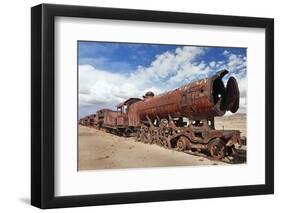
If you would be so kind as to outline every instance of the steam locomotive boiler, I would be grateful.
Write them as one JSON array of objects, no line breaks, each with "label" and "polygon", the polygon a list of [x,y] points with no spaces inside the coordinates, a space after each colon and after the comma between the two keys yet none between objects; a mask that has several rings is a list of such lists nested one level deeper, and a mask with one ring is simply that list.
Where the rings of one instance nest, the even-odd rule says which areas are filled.
[{"label": "steam locomotive boiler", "polygon": [[107,127],[114,133],[125,136],[135,136],[137,141],[141,141],[145,143],[154,143],[167,148],[173,148],[180,151],[188,150],[207,153],[216,159],[221,159],[234,153],[236,144],[241,144],[240,137],[240,132],[237,130],[215,130],[214,116],[223,116],[228,110],[235,114],[239,107],[239,90],[237,82],[234,77],[230,77],[227,82],[226,86],[224,85],[223,78],[228,72],[227,70],[222,70],[211,77],[187,84],[177,89],[155,96],[153,92],[147,92],[142,99],[138,98],[131,98],[117,105],[117,110],[113,120],[113,125]]}]

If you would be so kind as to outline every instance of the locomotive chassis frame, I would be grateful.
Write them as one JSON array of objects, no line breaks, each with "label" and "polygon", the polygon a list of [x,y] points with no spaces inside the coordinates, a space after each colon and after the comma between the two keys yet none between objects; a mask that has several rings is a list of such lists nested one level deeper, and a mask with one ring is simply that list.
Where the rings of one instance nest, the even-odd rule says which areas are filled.
[{"label": "locomotive chassis frame", "polygon": [[[190,199],[254,195],[274,193],[274,20],[269,18],[262,18],[231,16],[155,11],[139,10],[118,9],[94,7],[42,4],[31,8],[31,111],[31,204],[40,208],[55,208],[81,206],[114,204],[148,202]],[[54,110],[55,100],[54,95],[55,91],[54,84],[54,21],[57,16],[110,19],[155,22],[210,25],[261,28],[265,28],[265,73],[265,92],[266,96],[265,119],[265,184],[257,185],[235,186],[229,186],[209,188],[187,189],[122,193],[63,196],[55,196],[54,134],[54,125],[55,117]]]}]

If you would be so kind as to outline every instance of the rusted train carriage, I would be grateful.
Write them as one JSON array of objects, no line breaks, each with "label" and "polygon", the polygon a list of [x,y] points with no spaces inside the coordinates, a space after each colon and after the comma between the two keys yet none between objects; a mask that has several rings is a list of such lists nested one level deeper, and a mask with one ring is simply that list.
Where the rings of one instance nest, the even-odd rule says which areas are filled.
[{"label": "rusted train carriage", "polygon": [[[136,136],[137,140],[147,143],[155,143],[168,148],[175,148],[181,151],[187,150],[208,151],[212,157],[219,159],[232,154],[236,144],[240,144],[240,132],[236,130],[215,130],[214,119],[215,116],[223,116],[228,111],[235,113],[239,107],[239,89],[235,78],[229,77],[226,88],[222,79],[229,71],[223,70],[209,78],[204,79],[187,84],[175,90],[156,96],[151,92],[146,93],[143,99],[135,98],[131,98],[122,103],[117,106],[117,111],[106,110],[102,113],[109,113],[103,118],[108,118],[107,124],[103,123],[106,128],[114,129],[114,133],[121,134],[125,136]],[[96,118],[99,118],[99,110],[96,114]],[[188,118],[189,122],[185,119]]]},{"label": "rusted train carriage", "polygon": [[91,115],[86,116],[80,119],[79,120],[79,124],[87,126],[92,126],[92,127],[94,126],[95,118],[95,114],[91,114]]},{"label": "rusted train carriage", "polygon": [[[133,127],[129,128],[128,121],[127,112],[123,111],[123,107],[119,106],[121,107],[117,107],[117,111],[115,111],[108,109],[103,109],[96,112],[96,120],[95,125],[97,128],[101,128],[107,131],[118,135],[129,136],[132,132]],[[127,105],[126,104],[125,102],[122,106],[123,106]]]},{"label": "rusted train carriage", "polygon": [[116,124],[117,112],[109,109],[101,109],[96,112],[95,121],[95,125],[97,128],[106,127],[112,127],[116,126]]}]

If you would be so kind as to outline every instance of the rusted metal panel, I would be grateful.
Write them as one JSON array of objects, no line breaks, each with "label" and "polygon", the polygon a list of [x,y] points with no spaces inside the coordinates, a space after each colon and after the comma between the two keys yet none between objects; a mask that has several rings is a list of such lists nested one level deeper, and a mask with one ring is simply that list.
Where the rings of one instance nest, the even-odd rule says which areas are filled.
[{"label": "rusted metal panel", "polygon": [[118,115],[117,120],[117,126],[123,127],[127,127],[129,123],[128,120],[128,116],[124,114],[120,115]]},{"label": "rusted metal panel", "polygon": [[129,126],[138,127],[140,126],[140,118],[138,112],[138,105],[136,104],[132,104],[128,109],[128,124]]},{"label": "rusted metal panel", "polygon": [[108,109],[102,109],[96,112],[95,122],[95,126],[98,127],[103,127],[101,126],[105,124],[108,125],[116,125],[117,111],[115,111]]},{"label": "rusted metal panel", "polygon": [[148,116],[152,119],[156,119],[157,115],[160,118],[166,118],[169,114],[173,117],[175,117],[179,115],[180,111],[180,107],[179,103],[180,99],[180,95],[178,91],[176,89],[175,91],[159,96],[158,96],[141,101],[142,102],[135,103],[136,106],[137,104],[137,113],[141,120],[145,119],[146,121],[146,116]]},{"label": "rusted metal panel", "polygon": [[116,119],[117,121],[117,111],[107,110],[104,113],[104,123],[105,125],[116,126],[117,122]]}]

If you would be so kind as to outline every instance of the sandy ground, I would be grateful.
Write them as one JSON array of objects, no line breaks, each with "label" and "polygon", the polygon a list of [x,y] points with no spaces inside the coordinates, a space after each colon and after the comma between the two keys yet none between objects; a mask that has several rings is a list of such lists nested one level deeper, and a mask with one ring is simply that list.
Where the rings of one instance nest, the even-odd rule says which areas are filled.
[{"label": "sandy ground", "polygon": [[[79,138],[78,169],[81,170],[108,169],[135,168],[159,167],[178,166],[187,166],[210,165],[227,164],[223,162],[211,161],[202,154],[194,155],[173,150],[165,149],[156,145],[145,144],[140,142],[136,142],[134,138],[127,138],[116,136],[106,132],[82,126],[79,126]],[[238,114],[237,117],[231,116],[217,119],[216,128],[221,130],[223,125],[225,129],[239,129],[245,135],[245,120],[246,116]]]},{"label": "sandy ground", "polygon": [[138,168],[157,167],[203,165],[210,165],[225,164],[221,162],[214,162],[202,156],[197,156],[172,150],[165,149],[156,145],[145,144],[140,142],[136,142],[133,138],[124,138],[91,128],[79,126],[79,170],[107,169],[128,168]]},{"label": "sandy ground", "polygon": [[215,128],[219,130],[219,129],[232,130],[238,130],[241,132],[241,136],[246,136],[246,114],[238,113],[233,115],[228,116],[218,117],[215,118]]}]

